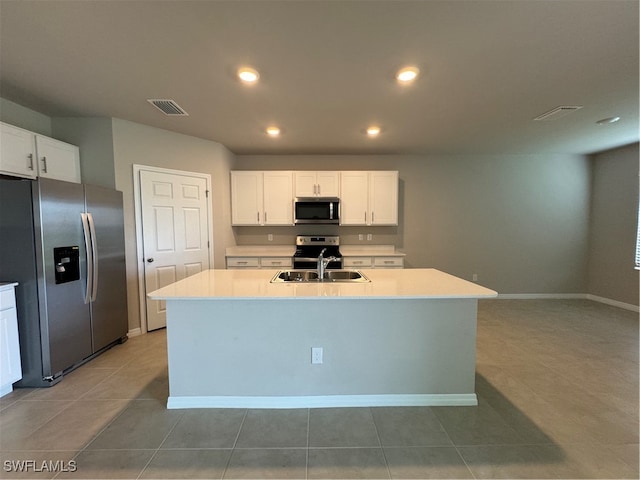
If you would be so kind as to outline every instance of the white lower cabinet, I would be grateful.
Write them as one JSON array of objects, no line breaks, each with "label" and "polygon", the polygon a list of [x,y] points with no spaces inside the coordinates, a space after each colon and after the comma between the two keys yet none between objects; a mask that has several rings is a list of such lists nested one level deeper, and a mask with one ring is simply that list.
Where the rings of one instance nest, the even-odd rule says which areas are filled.
[{"label": "white lower cabinet", "polygon": [[271,269],[292,268],[292,257],[239,257],[227,256],[226,263],[227,261],[227,269],[256,268]]},{"label": "white lower cabinet", "polygon": [[260,268],[260,257],[227,257],[227,269],[238,268]]},{"label": "white lower cabinet", "polygon": [[22,374],[16,309],[14,288],[16,284],[8,284],[6,285],[0,285],[0,397],[9,393],[13,390],[13,384],[22,378]]},{"label": "white lower cabinet", "polygon": [[77,183],[81,182],[79,147],[3,123],[0,123],[0,173],[10,175],[28,178],[44,177]]},{"label": "white lower cabinet", "polygon": [[344,256],[343,261],[344,268],[404,268],[404,257],[400,256],[373,256],[369,257],[363,256],[352,256],[354,257]]},{"label": "white lower cabinet", "polygon": [[260,261],[261,268],[270,268],[274,269],[287,268],[292,268],[292,257],[263,257]]}]

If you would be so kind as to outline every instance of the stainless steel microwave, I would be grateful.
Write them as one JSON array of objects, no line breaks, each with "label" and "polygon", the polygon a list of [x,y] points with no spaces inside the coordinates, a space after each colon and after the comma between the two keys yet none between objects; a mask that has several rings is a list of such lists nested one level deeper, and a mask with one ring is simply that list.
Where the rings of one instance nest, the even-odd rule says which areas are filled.
[{"label": "stainless steel microwave", "polygon": [[334,197],[296,197],[294,203],[294,218],[295,224],[339,224],[340,203],[338,198]]}]

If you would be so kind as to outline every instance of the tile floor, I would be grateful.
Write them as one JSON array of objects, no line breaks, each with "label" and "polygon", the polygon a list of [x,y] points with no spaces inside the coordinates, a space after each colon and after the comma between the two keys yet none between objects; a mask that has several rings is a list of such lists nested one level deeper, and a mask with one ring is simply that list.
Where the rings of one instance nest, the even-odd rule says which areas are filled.
[{"label": "tile floor", "polygon": [[493,300],[480,302],[477,363],[478,407],[357,408],[282,410],[165,410],[168,389],[164,330],[128,340],[68,375],[60,384],[48,389],[19,389],[0,399],[0,478],[310,478],[638,478],[638,314],[593,302],[577,300]]}]

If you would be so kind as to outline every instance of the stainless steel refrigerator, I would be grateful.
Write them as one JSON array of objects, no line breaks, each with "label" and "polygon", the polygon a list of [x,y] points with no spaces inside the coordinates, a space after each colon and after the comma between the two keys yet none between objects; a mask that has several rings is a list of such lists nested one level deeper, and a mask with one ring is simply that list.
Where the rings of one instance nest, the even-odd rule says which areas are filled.
[{"label": "stainless steel refrigerator", "polygon": [[124,227],[121,192],[97,186],[72,183],[48,179],[31,180],[2,178],[0,182],[0,281],[17,281],[16,299],[23,377],[15,386],[34,387],[50,386],[61,380],[64,374],[115,344],[126,340],[128,328],[124,247]]}]

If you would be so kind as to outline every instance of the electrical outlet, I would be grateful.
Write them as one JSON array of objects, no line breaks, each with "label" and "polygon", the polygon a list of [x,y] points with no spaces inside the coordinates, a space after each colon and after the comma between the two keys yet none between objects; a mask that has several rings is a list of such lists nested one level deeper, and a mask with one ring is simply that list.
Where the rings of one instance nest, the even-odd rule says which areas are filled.
[{"label": "electrical outlet", "polygon": [[373,237],[372,234],[368,233],[370,234],[367,234],[367,240],[370,241],[371,241]]},{"label": "electrical outlet", "polygon": [[311,350],[311,363],[314,364],[322,364],[323,362],[323,348],[321,347],[312,347]]},{"label": "electrical outlet", "polygon": [[273,234],[268,234],[268,241],[273,241]]},{"label": "electrical outlet", "polygon": [[358,236],[358,240],[361,241],[363,241],[364,237],[363,238],[363,234],[359,234]]},{"label": "electrical outlet", "polygon": [[472,281],[477,282],[478,280],[478,274],[476,273],[475,272],[472,276]]}]

